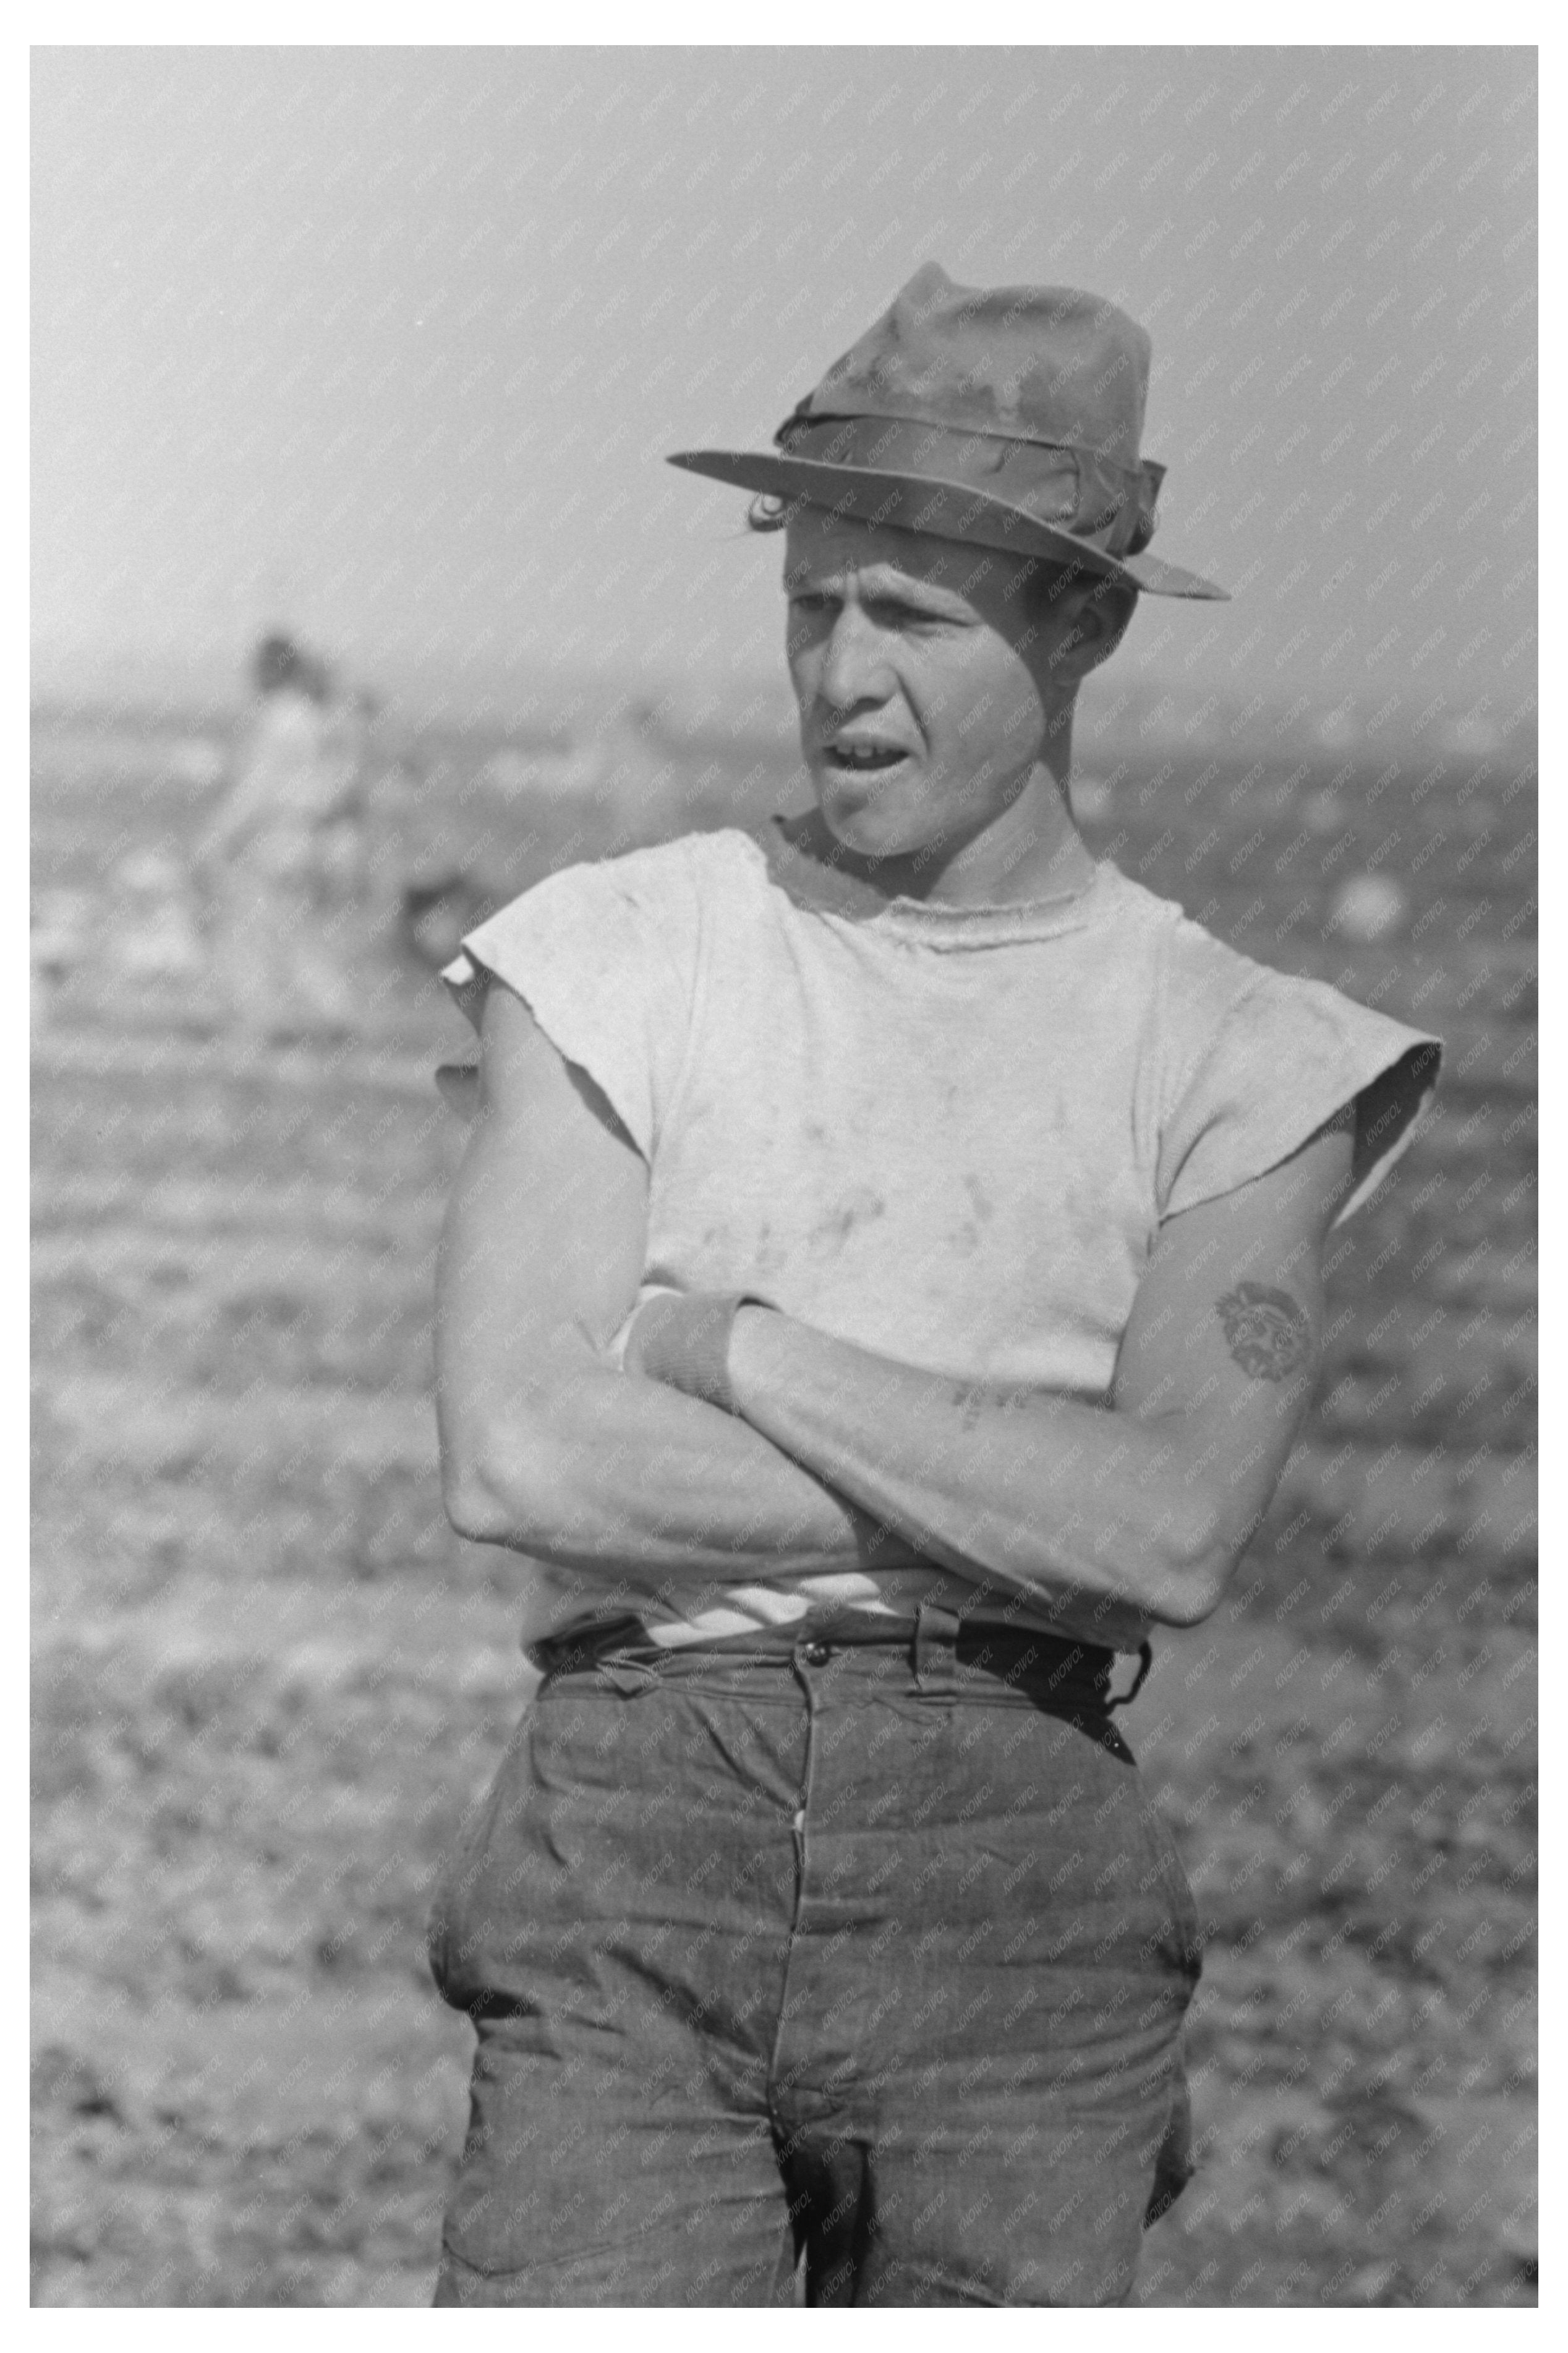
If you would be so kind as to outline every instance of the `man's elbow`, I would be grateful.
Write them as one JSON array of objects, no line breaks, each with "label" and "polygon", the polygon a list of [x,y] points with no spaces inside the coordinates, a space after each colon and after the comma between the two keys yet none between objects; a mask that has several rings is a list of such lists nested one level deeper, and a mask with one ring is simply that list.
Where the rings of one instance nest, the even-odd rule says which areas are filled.
[{"label": "man's elbow", "polygon": [[443,1466],[442,1493],[446,1517],[456,1533],[468,1541],[480,1544],[504,1544],[513,1534],[513,1523],[493,1482],[478,1461]]},{"label": "man's elbow", "polygon": [[457,1433],[444,1433],[442,1450],[442,1494],[447,1520],[458,1535],[475,1543],[505,1545],[522,1551],[547,1552],[569,1513],[561,1446],[545,1425],[515,1423],[504,1430],[478,1427]]},{"label": "man's elbow", "polygon": [[1228,1567],[1222,1573],[1208,1563],[1188,1565],[1167,1575],[1157,1599],[1155,1612],[1160,1621],[1176,1630],[1190,1630],[1203,1623],[1217,1609],[1228,1580]]},{"label": "man's elbow", "polygon": [[1219,1607],[1245,1544],[1226,1525],[1226,1515],[1212,1499],[1198,1495],[1179,1515],[1173,1514],[1162,1533],[1162,1574],[1154,1608],[1160,1620],[1176,1629],[1192,1629],[1204,1622]]}]

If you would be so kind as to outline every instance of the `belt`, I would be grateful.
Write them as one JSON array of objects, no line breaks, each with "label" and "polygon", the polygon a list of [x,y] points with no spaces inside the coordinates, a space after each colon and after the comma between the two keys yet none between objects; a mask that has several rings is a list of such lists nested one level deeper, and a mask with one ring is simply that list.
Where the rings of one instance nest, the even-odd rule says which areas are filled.
[{"label": "belt", "polygon": [[525,1653],[542,1674],[552,1677],[589,1672],[613,1661],[650,1668],[679,1665],[688,1672],[708,1659],[719,1663],[791,1667],[798,1653],[807,1665],[825,1666],[837,1650],[867,1648],[907,1650],[917,1675],[936,1658],[973,1680],[986,1678],[1055,1696],[1093,1712],[1107,1713],[1129,1704],[1142,1688],[1153,1660],[1150,1643],[1141,1644],[1139,1671],[1126,1694],[1109,1695],[1116,1653],[1108,1648],[1000,1622],[966,1620],[940,1607],[921,1604],[912,1620],[868,1612],[814,1613],[808,1621],[675,1645],[658,1645],[638,1618],[623,1612],[527,1644]]}]

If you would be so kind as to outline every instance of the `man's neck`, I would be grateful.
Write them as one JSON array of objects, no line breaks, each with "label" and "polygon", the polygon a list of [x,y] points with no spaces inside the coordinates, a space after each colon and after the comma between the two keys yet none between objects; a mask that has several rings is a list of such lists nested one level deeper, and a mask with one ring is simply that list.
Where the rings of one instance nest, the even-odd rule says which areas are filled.
[{"label": "man's neck", "polygon": [[1077,895],[1092,881],[1096,866],[1073,821],[1064,790],[1050,770],[1037,765],[1025,789],[992,824],[944,857],[939,852],[921,860],[920,872],[896,885],[902,895],[956,907],[1022,904]]}]

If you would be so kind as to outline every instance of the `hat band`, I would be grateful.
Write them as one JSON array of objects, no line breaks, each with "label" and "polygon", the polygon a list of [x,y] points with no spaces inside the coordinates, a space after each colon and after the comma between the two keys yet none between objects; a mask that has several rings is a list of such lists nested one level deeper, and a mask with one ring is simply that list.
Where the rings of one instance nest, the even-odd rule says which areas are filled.
[{"label": "hat band", "polygon": [[1144,459],[1134,471],[1079,445],[1036,441],[874,415],[804,417],[797,412],[778,429],[774,441],[788,457],[821,464],[958,485],[1026,512],[1035,521],[1068,532],[1105,554],[1117,556],[1140,552],[1154,535],[1156,500],[1164,468]]}]

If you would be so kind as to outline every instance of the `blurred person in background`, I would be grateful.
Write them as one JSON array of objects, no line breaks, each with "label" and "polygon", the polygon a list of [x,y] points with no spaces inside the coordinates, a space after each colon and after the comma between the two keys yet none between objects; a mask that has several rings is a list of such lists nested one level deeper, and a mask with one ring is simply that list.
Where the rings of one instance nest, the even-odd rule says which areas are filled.
[{"label": "blurred person in background", "polygon": [[784,526],[788,657],[816,810],[750,834],[725,830],[558,872],[472,932],[447,977],[481,1038],[474,1127],[448,1214],[437,1295],[437,1389],[447,1511],[460,1532],[542,1563],[524,1633],[542,1683],[447,1873],[431,1921],[437,1982],[477,2027],[470,2127],[444,2235],[438,2305],[769,2305],[804,2294],[815,2305],[1115,2305],[1131,2295],[1141,2233],[1191,2173],[1181,2028],[1201,1964],[1193,1893],[1113,1715],[1143,1680],[1154,1635],[1211,1614],[1269,1502],[1310,1398],[1322,1341],[1324,1239],[1380,1182],[1435,1082],[1438,1042],[1320,985],[1251,963],[1084,847],[1068,802],[1073,712],[1081,681],[1116,650],[1142,593],[1199,599],[1225,592],[1148,552],[1163,470],[1140,454],[1150,339],[1114,306],[1069,289],[964,290],[928,265],[785,422],[773,452],[689,452],[675,461],[771,500],[753,519]]},{"label": "blurred person in background", "polygon": [[193,852],[193,868],[205,895],[212,967],[237,1037],[252,1044],[317,1031],[345,1031],[353,1026],[356,999],[352,979],[358,906],[364,886],[364,741],[367,713],[362,702],[337,697],[326,667],[283,633],[264,637],[254,657],[255,708],[236,753],[231,784]]}]

